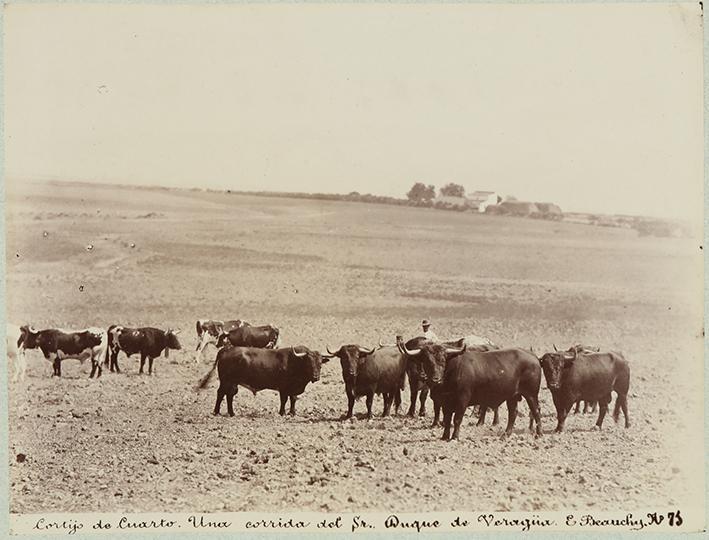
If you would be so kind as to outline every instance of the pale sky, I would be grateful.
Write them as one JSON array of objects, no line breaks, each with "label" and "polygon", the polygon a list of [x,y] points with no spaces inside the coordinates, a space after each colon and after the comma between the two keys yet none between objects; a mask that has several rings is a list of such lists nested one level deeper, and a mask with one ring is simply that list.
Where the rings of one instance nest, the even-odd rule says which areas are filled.
[{"label": "pale sky", "polygon": [[403,197],[415,180],[440,187],[449,182],[461,183],[468,190],[493,190],[525,200],[557,202],[564,210],[659,215],[689,218],[701,217],[703,161],[702,78],[702,30],[699,4],[529,4],[523,5],[459,4],[245,4],[193,6],[14,4],[4,6],[5,162],[7,181],[37,178],[251,190],[342,192],[356,191]]}]

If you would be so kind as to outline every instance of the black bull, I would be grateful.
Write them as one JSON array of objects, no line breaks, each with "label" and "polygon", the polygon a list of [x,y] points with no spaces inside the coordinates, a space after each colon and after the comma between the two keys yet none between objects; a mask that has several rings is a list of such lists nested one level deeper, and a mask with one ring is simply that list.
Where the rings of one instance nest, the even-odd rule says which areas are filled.
[{"label": "black bull", "polygon": [[[429,392],[429,386],[426,384],[421,367],[413,358],[407,360],[406,371],[409,383],[410,395],[410,406],[406,416],[414,417],[415,413],[417,397],[418,395],[420,401],[419,414],[420,417],[426,416],[425,405]],[[430,341],[424,337],[416,337],[406,341],[405,346],[407,350],[417,349],[424,343]],[[439,425],[441,406],[440,401],[434,395],[433,391],[431,397],[434,404],[434,419],[432,425],[434,427]],[[443,346],[450,347],[462,347],[464,343],[464,337],[458,340],[442,343]],[[478,426],[484,425],[487,408],[481,407],[479,413]],[[491,350],[491,346],[467,346],[467,350],[472,350],[484,352]],[[499,424],[499,408],[494,408],[493,427]],[[403,342],[401,336],[396,336],[396,340],[397,346]],[[380,347],[384,346],[380,342]]]},{"label": "black bull", "polygon": [[228,340],[232,346],[241,347],[248,347],[272,349],[276,347],[279,339],[279,329],[269,324],[264,326],[244,326],[231,330],[227,333],[222,333],[217,342],[217,347],[221,349]]},{"label": "black bull", "polygon": [[401,402],[401,391],[404,387],[407,361],[396,347],[385,347],[377,349],[368,349],[355,345],[343,345],[335,352],[328,351],[330,357],[339,357],[341,365],[343,380],[348,401],[348,412],[341,418],[346,419],[352,417],[354,404],[357,397],[366,396],[367,418],[371,418],[374,394],[382,394],[384,401],[384,407],[382,416],[388,416],[394,402],[396,415]]},{"label": "black bull", "polygon": [[300,353],[293,347],[270,350],[257,348],[235,347],[227,347],[220,350],[211,369],[198,383],[197,389],[205,389],[216,368],[220,381],[213,415],[219,415],[222,402],[225,396],[227,400],[228,415],[234,416],[233,399],[238,391],[238,386],[242,386],[254,392],[266,389],[278,390],[280,397],[280,407],[279,414],[284,415],[286,402],[290,397],[290,414],[295,416],[295,403],[299,395],[303,393],[308,383],[319,381],[321,365],[330,359],[321,357],[320,353],[299,346]]},{"label": "black bull", "polygon": [[577,350],[572,351],[548,353],[542,356],[539,361],[552,396],[557,412],[557,432],[562,432],[565,420],[573,404],[579,400],[597,401],[599,405],[599,415],[595,425],[600,429],[612,398],[612,392],[616,391],[617,397],[613,417],[618,422],[620,410],[622,410],[625,420],[625,428],[630,427],[627,406],[627,397],[630,379],[630,371],[628,363],[620,352],[600,353],[581,353]]},{"label": "black bull", "polygon": [[468,406],[478,405],[482,408],[495,408],[506,401],[508,409],[508,423],[504,435],[509,435],[512,431],[517,413],[517,403],[522,397],[526,400],[530,410],[530,429],[536,424],[536,436],[542,435],[538,397],[541,380],[541,369],[538,359],[531,352],[520,349],[504,349],[486,352],[466,351],[466,347],[457,348],[425,342],[419,349],[412,351],[401,345],[402,352],[417,362],[420,367],[420,377],[424,378],[431,389],[433,397],[442,403],[444,418],[443,440],[451,438],[451,420],[455,414],[452,438],[457,440],[463,417]]}]

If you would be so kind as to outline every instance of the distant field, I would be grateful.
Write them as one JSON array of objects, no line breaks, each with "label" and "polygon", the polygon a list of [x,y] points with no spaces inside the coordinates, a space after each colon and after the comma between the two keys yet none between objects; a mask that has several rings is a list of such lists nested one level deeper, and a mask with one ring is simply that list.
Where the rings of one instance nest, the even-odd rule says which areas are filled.
[{"label": "distant field", "polygon": [[[631,230],[393,206],[103,186],[31,184],[7,190],[7,320],[41,327],[150,326],[181,328],[182,351],[156,360],[157,375],[137,376],[137,359],[120,360],[127,373],[88,380],[88,366],[66,360],[62,380],[52,379],[50,364],[30,351],[27,382],[10,385],[10,504],[12,512],[61,511],[180,510],[221,511],[289,509],[347,511],[358,509],[421,510],[468,509],[500,510],[609,509],[703,503],[703,464],[702,252],[691,240],[640,238]],[[580,342],[623,351],[631,363],[630,431],[607,421],[602,433],[589,431],[595,420],[589,415],[570,418],[566,435],[553,435],[554,411],[548,389],[541,392],[545,436],[536,441],[525,432],[526,418],[518,420],[516,434],[508,441],[499,440],[500,427],[464,425],[460,444],[439,442],[440,430],[428,428],[431,418],[338,421],[347,406],[339,364],[326,364],[321,381],[307,388],[294,419],[278,417],[276,392],[238,393],[235,418],[211,416],[216,386],[197,394],[192,387],[214,361],[214,348],[195,366],[195,320],[202,318],[236,318],[279,326],[284,344],[302,344],[318,350],[347,343],[372,346],[399,333],[412,337],[423,317],[431,318],[440,338],[476,333],[500,343],[543,351]],[[29,457],[23,464],[13,458],[20,451]]]}]

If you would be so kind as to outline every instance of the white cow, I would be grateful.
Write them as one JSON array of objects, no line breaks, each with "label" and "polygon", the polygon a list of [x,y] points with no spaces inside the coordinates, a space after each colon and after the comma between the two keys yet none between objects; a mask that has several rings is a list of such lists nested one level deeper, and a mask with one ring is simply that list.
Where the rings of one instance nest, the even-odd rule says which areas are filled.
[{"label": "white cow", "polygon": [[13,324],[7,323],[6,328],[6,337],[7,359],[13,358],[14,368],[14,372],[13,381],[24,380],[26,369],[26,358],[23,334],[19,326]]},{"label": "white cow", "polygon": [[489,339],[487,338],[474,335],[469,335],[462,338],[462,343],[468,347],[482,346],[486,346],[494,349],[498,349],[499,347]]}]

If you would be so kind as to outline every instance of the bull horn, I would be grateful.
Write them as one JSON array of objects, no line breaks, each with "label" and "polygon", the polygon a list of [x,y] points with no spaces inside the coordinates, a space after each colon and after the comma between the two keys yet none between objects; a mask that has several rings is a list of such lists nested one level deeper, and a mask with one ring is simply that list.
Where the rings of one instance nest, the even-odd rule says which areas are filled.
[{"label": "bull horn", "polygon": [[329,345],[326,345],[326,349],[329,355],[332,357],[336,356],[339,351],[333,352],[329,349]]},{"label": "bull horn", "polygon": [[467,345],[463,343],[463,346],[459,348],[450,347],[446,347],[445,351],[447,355],[448,354],[457,353],[462,353],[466,351]]},{"label": "bull horn", "polygon": [[175,335],[176,335],[180,333],[181,331],[180,329],[176,329],[171,332]]},{"label": "bull horn", "polygon": [[558,352],[558,349],[554,343],[553,345],[554,351],[557,352]]},{"label": "bull horn", "polygon": [[421,348],[411,350],[407,349],[406,344],[404,343],[398,343],[399,350],[408,356],[413,356],[417,355],[421,352]]},{"label": "bull horn", "polygon": [[367,355],[371,355],[375,350],[377,348],[367,349],[363,347],[359,346],[358,345],[358,350],[363,353]]},{"label": "bull horn", "polygon": [[332,358],[338,355],[335,353],[330,352],[329,348],[327,345],[326,348],[328,352],[328,354],[322,354],[320,355],[324,358]]},{"label": "bull horn", "polygon": [[299,358],[301,358],[307,356],[307,352],[299,353],[296,352],[294,347],[292,345],[291,347],[291,351],[293,355]]},{"label": "bull horn", "polygon": [[379,339],[378,346],[379,349],[386,347],[391,347],[396,346],[396,342],[395,344],[383,344],[381,340],[382,339]]}]

